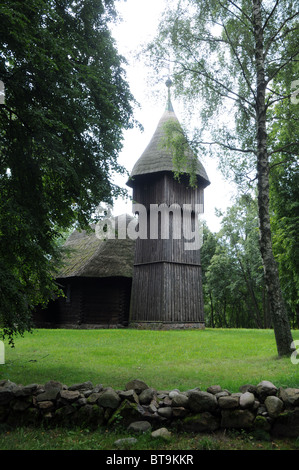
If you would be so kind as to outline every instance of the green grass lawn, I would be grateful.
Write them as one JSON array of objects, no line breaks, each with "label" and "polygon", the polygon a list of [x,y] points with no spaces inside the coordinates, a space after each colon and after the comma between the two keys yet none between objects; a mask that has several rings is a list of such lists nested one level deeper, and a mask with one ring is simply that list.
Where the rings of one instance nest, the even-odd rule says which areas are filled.
[{"label": "green grass lawn", "polygon": [[[278,359],[273,330],[213,329],[181,331],[119,330],[39,330],[16,339],[14,349],[5,342],[5,364],[0,366],[0,379],[7,379],[20,384],[38,383],[43,384],[50,380],[57,380],[69,386],[73,384],[90,380],[94,385],[101,384],[123,390],[128,381],[135,378],[145,381],[150,387],[169,390],[177,387],[182,391],[196,387],[206,390],[210,385],[218,384],[232,392],[238,391],[240,386],[248,383],[257,384],[262,380],[272,381],[277,387],[299,387],[299,365],[293,364],[289,358]],[[294,340],[299,339],[299,331],[293,331]]]}]

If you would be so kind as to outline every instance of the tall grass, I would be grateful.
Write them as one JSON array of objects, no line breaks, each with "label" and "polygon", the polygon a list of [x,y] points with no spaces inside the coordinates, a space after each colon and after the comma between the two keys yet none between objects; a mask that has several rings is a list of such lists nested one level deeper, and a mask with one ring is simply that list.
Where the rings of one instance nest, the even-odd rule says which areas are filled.
[{"label": "tall grass", "polygon": [[[182,391],[196,387],[206,390],[210,385],[218,384],[233,392],[238,391],[240,386],[248,383],[256,384],[263,380],[270,380],[277,386],[299,387],[299,365],[293,364],[289,358],[278,359],[273,330],[216,329],[177,331],[126,330],[44,330],[40,329],[16,339],[14,349],[5,344],[5,353],[6,363],[0,366],[0,379],[6,379],[25,385],[31,383],[44,383],[50,380],[57,380],[69,386],[73,384],[89,380],[93,383],[123,389],[128,381],[135,378],[145,381],[148,385],[161,390],[178,388]],[[293,331],[294,340],[299,339],[299,331]]]}]

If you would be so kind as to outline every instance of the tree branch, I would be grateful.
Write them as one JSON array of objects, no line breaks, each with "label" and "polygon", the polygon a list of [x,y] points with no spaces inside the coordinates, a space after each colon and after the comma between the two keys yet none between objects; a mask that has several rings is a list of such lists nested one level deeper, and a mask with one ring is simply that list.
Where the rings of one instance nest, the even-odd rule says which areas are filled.
[{"label": "tree branch", "polygon": [[241,12],[249,22],[253,25],[253,21],[252,20],[244,11],[244,10],[237,5],[234,1],[230,0],[228,0],[230,4],[231,4]]},{"label": "tree branch", "polygon": [[276,0],[275,4],[271,12],[267,18],[265,22],[263,28],[262,26],[263,31],[265,30],[267,25],[269,21],[273,15],[278,5],[280,0]]},{"label": "tree branch", "polygon": [[13,114],[17,117],[27,130],[31,132],[29,133],[32,133],[32,131],[25,121],[21,118],[19,114],[14,111],[6,105],[4,104],[3,103],[0,107],[0,111],[1,109],[5,109],[11,114],[9,115]]},{"label": "tree branch", "polygon": [[[299,14],[297,11],[295,14],[287,18],[283,21],[281,25],[275,33],[276,34],[273,34],[267,42],[269,44],[265,44],[265,48],[264,57],[266,57],[268,53],[269,49],[275,38],[280,32],[287,23],[294,18],[299,15]],[[287,33],[285,34],[288,34],[288,30]]]},{"label": "tree branch", "polygon": [[299,142],[299,141],[294,141],[296,142],[292,142],[270,152],[267,154],[270,156],[276,153],[282,152],[286,149],[292,146],[298,146]]},{"label": "tree branch", "polygon": [[244,153],[252,153],[256,154],[256,151],[253,149],[243,149],[231,146],[222,142],[214,141],[210,142],[200,141],[199,141],[195,143],[197,144],[208,145],[217,145],[221,147],[223,147],[229,150]]},{"label": "tree branch", "polygon": [[250,83],[247,77],[244,69],[238,54],[230,38],[229,34],[225,25],[223,23],[223,27],[227,37],[230,45],[236,58],[239,65],[241,69],[241,72],[244,78],[246,83],[252,94],[254,98],[255,99],[256,99],[256,95],[253,89],[252,88]]},{"label": "tree branch", "polygon": [[[211,89],[221,96],[232,100],[238,102],[242,101],[248,104],[249,107],[254,109],[255,111],[255,104],[254,104],[249,101],[243,96],[234,91],[223,83],[212,76],[204,69],[202,70],[196,70],[192,68],[186,66],[186,65],[179,62],[173,62],[180,65],[184,71],[190,72],[194,74],[201,75],[209,80],[222,88],[226,91],[226,93],[222,93],[214,87],[213,88],[210,84],[209,86]],[[232,95],[234,96],[229,96]]]},{"label": "tree branch", "polygon": [[[233,12],[227,7],[219,0],[218,1],[218,2],[222,8],[232,15],[233,16],[239,21],[247,28],[248,28],[248,24],[247,24],[237,15]],[[235,4],[235,3],[229,0],[231,4],[235,6],[243,15],[244,13],[245,18],[251,23],[252,23],[251,19],[245,14],[243,10],[236,5]]]},{"label": "tree branch", "polygon": [[289,63],[299,54],[299,50],[298,50],[287,59],[283,64],[278,67],[272,75],[268,77],[268,80],[266,80],[266,85],[278,74],[280,70],[281,70]]}]

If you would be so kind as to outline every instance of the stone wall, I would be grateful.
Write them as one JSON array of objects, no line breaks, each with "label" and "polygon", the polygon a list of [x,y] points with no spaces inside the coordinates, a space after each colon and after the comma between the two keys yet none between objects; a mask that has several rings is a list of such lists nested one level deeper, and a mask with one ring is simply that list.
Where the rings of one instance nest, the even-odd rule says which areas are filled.
[{"label": "stone wall", "polygon": [[0,423],[10,426],[46,425],[53,426],[79,426],[83,428],[111,427],[118,426],[143,431],[151,428],[154,432],[162,428],[188,432],[213,432],[219,429],[241,429],[274,436],[299,437],[299,388],[278,388],[269,381],[263,381],[256,385],[243,385],[238,393],[232,393],[218,385],[211,386],[205,392],[197,388],[182,392],[178,390],[165,391],[152,388],[140,380],[134,380],[126,384],[125,390],[115,390],[109,387],[105,388],[101,385],[93,385],[90,381],[67,387],[59,382],[51,381],[43,385],[33,384],[23,386],[3,379],[0,383]]}]

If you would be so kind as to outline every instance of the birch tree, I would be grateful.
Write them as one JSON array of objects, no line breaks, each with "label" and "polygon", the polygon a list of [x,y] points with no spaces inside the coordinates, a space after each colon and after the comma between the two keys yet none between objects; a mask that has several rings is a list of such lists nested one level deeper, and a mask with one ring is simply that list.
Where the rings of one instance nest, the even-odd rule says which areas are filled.
[{"label": "birch tree", "polygon": [[[161,21],[158,37],[148,46],[147,51],[156,68],[156,74],[170,67],[176,95],[184,98],[185,104],[191,104],[193,117],[198,117],[200,126],[194,134],[193,142],[198,153],[210,151],[220,157],[220,164],[227,169],[228,163],[237,182],[242,182],[246,179],[257,182],[260,247],[272,319],[279,356],[290,354],[292,349],[292,336],[280,286],[277,263],[273,254],[269,205],[269,173],[271,162],[276,153],[288,152],[288,158],[295,159],[298,148],[298,135],[285,148],[269,146],[267,129],[273,106],[288,97],[272,85],[278,74],[287,73],[292,65],[298,58],[299,49],[298,26],[298,2],[290,0],[182,0],[170,3],[175,6],[167,11]],[[285,43],[292,35],[293,41],[292,48],[284,48]]]}]

